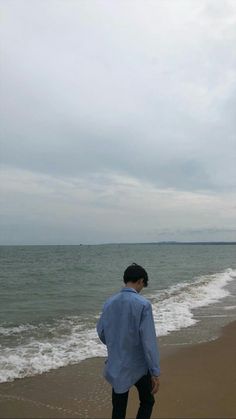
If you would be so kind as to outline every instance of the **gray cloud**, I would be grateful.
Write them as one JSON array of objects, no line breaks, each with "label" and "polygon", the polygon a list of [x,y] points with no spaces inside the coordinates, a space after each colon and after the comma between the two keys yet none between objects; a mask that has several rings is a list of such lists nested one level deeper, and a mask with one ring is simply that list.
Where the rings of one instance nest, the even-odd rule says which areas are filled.
[{"label": "gray cloud", "polygon": [[[117,195],[106,195],[109,183],[114,176],[120,176],[124,179],[136,179],[141,185],[183,192],[217,194],[221,197],[235,191],[236,165],[235,111],[236,69],[235,45],[236,39],[236,5],[234,1],[182,1],[174,2],[152,1],[131,3],[100,1],[86,2],[50,0],[46,2],[17,0],[11,2],[2,0],[1,49],[2,59],[1,78],[1,154],[4,166],[14,177],[17,169],[25,180],[25,173],[34,175],[40,179],[43,175],[70,183],[70,179],[88,179],[100,177],[106,192],[86,209],[92,212],[83,224],[85,237],[87,224],[96,224],[95,208],[99,201],[100,208],[110,207],[111,215],[117,203]],[[87,188],[91,191],[99,187],[97,181],[87,183]],[[189,211],[196,223],[196,228],[200,228],[194,210],[189,207]],[[223,230],[228,219],[226,214],[219,221]],[[148,237],[144,231],[137,233],[137,237]],[[40,226],[41,218],[39,213],[36,221]],[[90,237],[103,237],[101,232]],[[172,228],[178,231],[178,221]]]}]

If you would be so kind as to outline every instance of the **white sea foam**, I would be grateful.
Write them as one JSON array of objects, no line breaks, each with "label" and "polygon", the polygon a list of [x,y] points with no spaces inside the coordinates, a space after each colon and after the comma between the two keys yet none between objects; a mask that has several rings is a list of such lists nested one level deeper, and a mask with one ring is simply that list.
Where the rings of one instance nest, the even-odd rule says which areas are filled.
[{"label": "white sea foam", "polygon": [[0,335],[6,336],[10,336],[15,335],[23,333],[21,332],[31,331],[38,328],[36,326],[29,324],[25,324],[23,325],[22,325],[14,327],[0,327]]},{"label": "white sea foam", "polygon": [[70,329],[70,333],[66,335],[65,334],[60,337],[54,337],[58,332],[54,326],[48,330],[53,337],[47,340],[43,339],[32,338],[27,342],[15,348],[2,348],[0,351],[0,382],[11,381],[17,378],[21,378],[38,374],[70,364],[74,364],[87,358],[106,355],[105,347],[98,339],[95,328],[90,329],[86,329],[84,325],[76,324],[76,318],[73,319],[63,320],[63,328],[67,325]]},{"label": "white sea foam", "polygon": [[163,336],[169,334],[169,333],[195,324],[198,320],[194,318],[193,309],[209,305],[215,303],[228,296],[230,292],[224,287],[231,281],[235,279],[236,270],[228,269],[225,272],[209,275],[202,276],[198,278],[193,282],[185,282],[172,286],[168,289],[151,296],[153,304],[153,312],[157,336]]},{"label": "white sea foam", "polygon": [[[93,319],[94,326],[88,326],[88,320],[74,316],[69,318],[58,321],[53,324],[27,325],[11,328],[1,327],[0,332],[5,338],[14,334],[24,337],[16,347],[6,347],[0,346],[0,382],[11,381],[15,379],[38,374],[70,364],[79,362],[87,358],[106,355],[106,348],[98,339],[95,327],[97,316]],[[228,295],[229,291],[224,287],[235,278],[236,271],[229,269],[225,272],[200,277],[191,282],[180,283],[149,296],[152,302],[154,318],[158,335],[162,336],[179,329],[193,325],[197,321],[191,310],[217,302]]]}]

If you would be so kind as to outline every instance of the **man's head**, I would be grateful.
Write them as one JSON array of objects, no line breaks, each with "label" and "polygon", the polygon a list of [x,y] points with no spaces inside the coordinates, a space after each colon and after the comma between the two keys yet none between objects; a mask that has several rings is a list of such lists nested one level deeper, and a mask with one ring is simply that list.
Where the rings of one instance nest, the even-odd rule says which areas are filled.
[{"label": "man's head", "polygon": [[142,266],[138,265],[135,263],[131,264],[133,265],[128,266],[124,272],[123,278],[126,285],[128,284],[133,286],[139,293],[143,287],[147,287],[148,283],[148,275],[144,268]]}]

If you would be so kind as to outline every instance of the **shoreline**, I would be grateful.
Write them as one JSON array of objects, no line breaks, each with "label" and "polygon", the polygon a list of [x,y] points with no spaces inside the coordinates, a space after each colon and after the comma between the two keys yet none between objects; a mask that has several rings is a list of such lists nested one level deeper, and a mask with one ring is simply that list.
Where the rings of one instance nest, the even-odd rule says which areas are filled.
[{"label": "shoreline", "polygon": [[[236,402],[235,398],[236,382],[236,364],[235,359],[236,337],[236,320],[222,328],[220,337],[213,341],[190,345],[172,347],[169,351],[160,346],[161,360],[161,383],[160,390],[156,397],[152,418],[236,418]],[[102,376],[104,358],[91,358],[74,365],[63,367],[37,376],[18,379],[14,381],[0,384],[0,418],[111,418],[111,388]],[[135,418],[138,405],[136,389],[132,388],[130,392],[127,413],[127,418]]]}]

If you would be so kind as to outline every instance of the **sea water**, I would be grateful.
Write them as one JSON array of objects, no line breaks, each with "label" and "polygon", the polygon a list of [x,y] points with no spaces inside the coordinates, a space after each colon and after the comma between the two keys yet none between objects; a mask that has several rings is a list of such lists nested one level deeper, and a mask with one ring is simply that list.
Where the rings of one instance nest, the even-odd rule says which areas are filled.
[{"label": "sea water", "polygon": [[95,326],[105,300],[111,295],[119,291],[123,285],[123,270],[134,261],[146,268],[149,276],[149,286],[141,292],[152,304],[157,335],[164,345],[194,343],[215,338],[221,326],[236,319],[236,245],[190,244],[112,244],[107,245],[53,246],[1,246],[0,301],[0,382],[10,381],[22,377],[34,375],[70,364],[77,363],[87,358],[106,355],[105,347],[97,338]]}]

